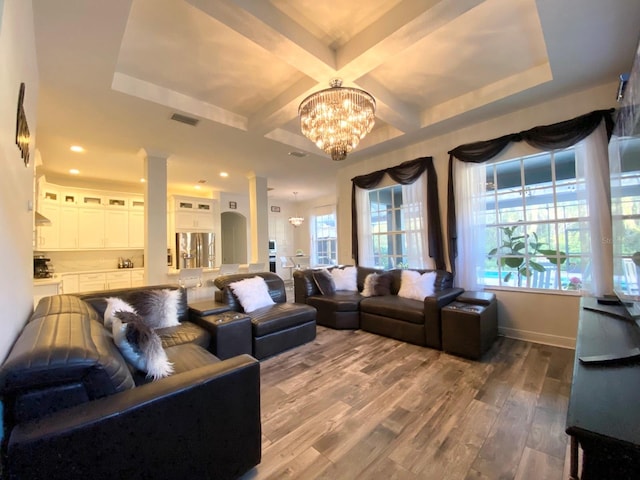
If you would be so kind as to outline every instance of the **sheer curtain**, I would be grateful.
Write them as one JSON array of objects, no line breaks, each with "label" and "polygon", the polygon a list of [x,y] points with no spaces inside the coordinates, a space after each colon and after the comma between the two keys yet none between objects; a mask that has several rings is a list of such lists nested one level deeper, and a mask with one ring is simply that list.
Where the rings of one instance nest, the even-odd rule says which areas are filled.
[{"label": "sheer curtain", "polygon": [[608,139],[605,125],[603,121],[598,128],[581,142],[577,143],[575,148],[576,164],[576,179],[578,183],[578,199],[587,205],[587,220],[580,223],[580,230],[581,250],[586,259],[590,261],[590,267],[588,261],[583,262],[582,279],[583,289],[589,294],[600,296],[613,291],[613,269],[612,236],[610,206],[610,196],[608,150]]},{"label": "sheer curtain", "polygon": [[402,227],[405,232],[406,248],[407,246],[406,254],[409,265],[413,268],[430,269],[435,268],[435,263],[432,258],[425,254],[428,243],[428,228],[426,220],[427,216],[426,211],[427,200],[426,189],[426,179],[424,174],[412,184],[402,185],[403,204],[401,210],[401,215]]},{"label": "sheer curtain", "polygon": [[485,244],[486,218],[480,214],[484,209],[484,199],[486,179],[484,164],[480,164],[461,162],[456,162],[454,166],[454,186],[457,193],[456,200],[458,242],[458,253],[455,270],[457,274],[454,280],[457,286],[470,290],[478,290],[478,276],[483,276],[482,270],[486,253],[483,249]]},{"label": "sheer curtain", "polygon": [[355,197],[358,214],[357,218],[358,240],[359,265],[373,267],[375,264],[373,252],[373,246],[371,241],[372,227],[370,219],[371,217],[370,213],[369,191],[355,186]]}]

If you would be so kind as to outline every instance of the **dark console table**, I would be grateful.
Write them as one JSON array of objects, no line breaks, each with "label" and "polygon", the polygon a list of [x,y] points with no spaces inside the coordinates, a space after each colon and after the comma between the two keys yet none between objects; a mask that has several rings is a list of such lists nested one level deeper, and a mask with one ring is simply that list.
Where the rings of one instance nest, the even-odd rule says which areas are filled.
[{"label": "dark console table", "polygon": [[[640,346],[640,331],[633,322],[615,316],[624,316],[624,309],[620,306],[599,305],[595,298],[584,297],[581,304],[572,386],[567,416],[566,431],[571,437],[571,478],[584,480],[601,479],[640,479],[640,360],[617,361],[609,364],[589,364],[581,362],[579,358],[612,354],[619,355]],[[579,477],[578,459],[579,447],[583,451],[582,471]],[[588,309],[597,309],[608,313],[600,313]]]}]

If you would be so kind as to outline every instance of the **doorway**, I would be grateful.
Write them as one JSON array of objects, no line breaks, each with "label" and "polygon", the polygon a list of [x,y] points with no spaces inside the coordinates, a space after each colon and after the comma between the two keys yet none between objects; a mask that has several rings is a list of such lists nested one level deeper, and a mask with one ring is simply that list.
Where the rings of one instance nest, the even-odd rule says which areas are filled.
[{"label": "doorway", "polygon": [[221,215],[221,249],[222,259],[221,263],[228,264],[247,264],[247,224],[246,217],[240,213],[232,212],[223,212]]}]

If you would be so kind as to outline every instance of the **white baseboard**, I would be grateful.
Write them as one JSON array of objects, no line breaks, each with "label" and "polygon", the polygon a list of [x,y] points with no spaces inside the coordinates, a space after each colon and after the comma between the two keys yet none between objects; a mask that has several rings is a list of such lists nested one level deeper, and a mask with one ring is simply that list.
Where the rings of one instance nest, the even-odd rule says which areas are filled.
[{"label": "white baseboard", "polygon": [[499,327],[499,333],[504,336],[509,338],[537,343],[571,349],[575,349],[576,338],[571,337],[566,337],[541,333],[537,332],[515,329],[504,327]]}]

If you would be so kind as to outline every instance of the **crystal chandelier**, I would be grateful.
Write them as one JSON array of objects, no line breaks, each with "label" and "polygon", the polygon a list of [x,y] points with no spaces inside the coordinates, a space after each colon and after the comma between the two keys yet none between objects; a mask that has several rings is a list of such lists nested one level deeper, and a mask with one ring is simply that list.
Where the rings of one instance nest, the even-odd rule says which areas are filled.
[{"label": "crystal chandelier", "polygon": [[288,220],[294,227],[298,227],[299,226],[303,223],[304,219],[304,217],[299,216],[297,213],[297,193],[299,192],[293,192],[295,200],[296,208],[296,214],[288,219]]},{"label": "crystal chandelier", "polygon": [[330,84],[330,88],[319,91],[305,98],[299,106],[299,113],[302,133],[328,154],[335,161],[343,160],[373,128],[375,120],[376,101],[370,94],[362,90],[348,87],[342,87],[342,79],[333,79]]}]

